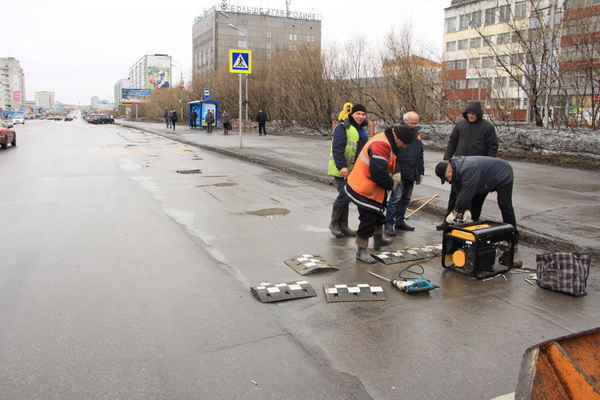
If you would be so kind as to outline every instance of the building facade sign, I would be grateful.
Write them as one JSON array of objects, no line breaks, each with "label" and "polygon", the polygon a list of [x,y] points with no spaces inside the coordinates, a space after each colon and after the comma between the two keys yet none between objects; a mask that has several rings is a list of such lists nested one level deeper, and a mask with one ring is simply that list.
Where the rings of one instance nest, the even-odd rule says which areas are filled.
[{"label": "building facade sign", "polygon": [[289,11],[285,10],[250,6],[235,5],[225,4],[221,4],[221,11],[245,14],[262,15],[277,17],[285,17],[299,19],[321,21],[321,14],[307,12]]}]

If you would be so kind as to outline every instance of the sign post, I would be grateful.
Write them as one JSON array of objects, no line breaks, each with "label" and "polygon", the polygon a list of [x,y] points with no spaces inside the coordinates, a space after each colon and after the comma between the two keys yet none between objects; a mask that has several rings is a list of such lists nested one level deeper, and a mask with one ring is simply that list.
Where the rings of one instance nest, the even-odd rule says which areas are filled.
[{"label": "sign post", "polygon": [[242,148],[242,102],[242,74],[252,74],[252,51],[248,50],[239,50],[229,49],[229,69],[230,73],[237,73],[239,77],[239,100],[238,127],[240,142],[240,148]]}]

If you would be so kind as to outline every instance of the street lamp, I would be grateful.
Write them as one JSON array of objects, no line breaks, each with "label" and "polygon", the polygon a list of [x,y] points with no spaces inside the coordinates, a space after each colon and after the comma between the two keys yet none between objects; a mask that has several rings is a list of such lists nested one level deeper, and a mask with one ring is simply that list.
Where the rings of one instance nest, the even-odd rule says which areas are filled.
[{"label": "street lamp", "polygon": [[180,80],[179,84],[180,92],[180,100],[179,98],[180,104],[180,110],[181,114],[180,114],[183,121],[184,116],[183,111],[183,107],[182,98],[184,85],[183,76],[183,71],[180,63],[176,61],[171,58],[171,63],[175,63],[179,65],[173,65],[180,70]]}]

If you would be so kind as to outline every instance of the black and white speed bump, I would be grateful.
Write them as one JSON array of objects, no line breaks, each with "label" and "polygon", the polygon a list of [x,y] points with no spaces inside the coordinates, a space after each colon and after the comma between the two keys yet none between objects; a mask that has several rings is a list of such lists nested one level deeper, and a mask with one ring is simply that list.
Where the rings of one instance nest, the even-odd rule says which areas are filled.
[{"label": "black and white speed bump", "polygon": [[441,256],[442,252],[442,244],[438,245],[433,245],[420,248],[413,248],[401,250],[389,251],[385,251],[373,254],[372,256],[385,264],[390,264],[399,263],[407,261],[412,261]]},{"label": "black and white speed bump", "polygon": [[251,291],[261,302],[265,303],[272,302],[318,296],[310,284],[306,281],[293,281],[295,282],[279,283],[275,284],[264,282],[255,287],[250,287]]},{"label": "black and white speed bump", "polygon": [[328,263],[326,259],[318,255],[304,254],[303,255],[286,260],[285,263],[301,275],[306,275],[311,274],[317,272],[321,272],[336,271],[340,269]]},{"label": "black and white speed bump", "polygon": [[361,284],[325,284],[323,286],[327,302],[338,302],[361,301],[382,301],[386,299],[381,285]]}]

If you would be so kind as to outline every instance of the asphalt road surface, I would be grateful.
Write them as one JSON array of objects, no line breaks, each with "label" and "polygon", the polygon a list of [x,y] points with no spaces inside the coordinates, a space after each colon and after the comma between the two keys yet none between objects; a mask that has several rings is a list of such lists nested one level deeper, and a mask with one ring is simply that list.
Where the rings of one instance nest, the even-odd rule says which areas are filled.
[{"label": "asphalt road surface", "polygon": [[[439,257],[420,261],[425,277],[441,287],[431,292],[413,295],[403,293],[367,274],[368,270],[394,278],[407,264],[367,266],[355,260],[353,239],[335,239],[327,228],[335,188],[144,132],[112,125],[90,125],[78,119],[72,122],[32,121],[17,127],[18,146],[0,151],[0,201],[4,250],[0,265],[0,391],[2,399],[246,399],[285,398],[300,399],[490,399],[515,391],[523,351],[541,341],[599,326],[598,278],[592,273],[588,282],[588,296],[576,298],[538,288],[526,282],[523,274],[509,274],[484,282],[441,267]],[[248,288],[263,282],[279,283],[306,279],[318,293],[316,297],[266,304],[255,299]],[[323,284],[383,284],[386,301],[327,303],[323,291]],[[441,243],[441,234],[429,228],[437,221],[425,213],[415,220],[416,232],[401,233],[390,250]],[[305,254],[320,255],[341,270],[301,277],[283,261]],[[518,257],[530,260],[540,249],[520,245]],[[357,213],[352,209],[351,226],[357,226]]]}]

